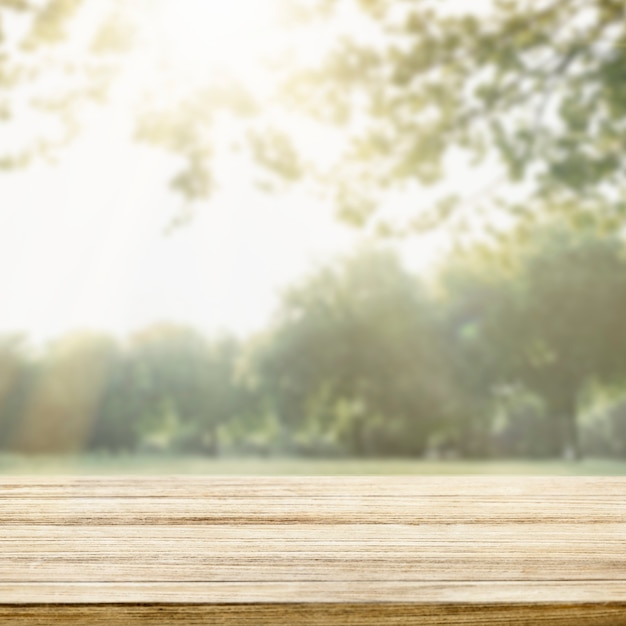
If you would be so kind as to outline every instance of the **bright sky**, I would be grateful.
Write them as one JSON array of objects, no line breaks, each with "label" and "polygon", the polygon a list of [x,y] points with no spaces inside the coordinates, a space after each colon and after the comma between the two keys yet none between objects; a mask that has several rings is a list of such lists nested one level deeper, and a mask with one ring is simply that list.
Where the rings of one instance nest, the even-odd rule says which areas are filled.
[{"label": "bright sky", "polygon": [[[243,187],[233,188],[200,208],[194,221],[166,235],[163,231],[182,202],[167,189],[168,163],[151,148],[133,146],[103,128],[89,133],[70,149],[57,166],[42,166],[0,176],[0,283],[3,287],[0,332],[25,331],[37,342],[79,328],[104,329],[121,335],[155,321],[170,320],[190,323],[209,333],[226,328],[242,335],[263,327],[275,306],[281,289],[318,264],[350,250],[363,235],[336,222],[330,209],[296,193],[288,197],[267,196]],[[404,256],[412,267],[423,267],[433,256],[437,241],[405,243]]]},{"label": "bright sky", "polygon": [[[128,142],[126,122],[110,111],[96,115],[86,133],[68,150],[56,166],[40,165],[22,172],[0,174],[0,283],[3,287],[0,314],[0,332],[26,331],[36,342],[75,329],[93,328],[123,334],[156,321],[169,320],[192,324],[209,333],[225,328],[242,335],[262,327],[275,307],[279,290],[318,264],[352,248],[360,235],[333,220],[331,209],[303,196],[266,197],[233,179],[229,190],[202,207],[193,223],[165,237],[163,230],[182,202],[166,188],[171,162],[157,151]],[[230,63],[244,67],[243,60],[233,56],[232,40],[238,23],[235,11],[245,0],[215,3],[207,0],[203,16],[213,36],[203,53],[223,59],[230,54]],[[207,29],[199,38],[196,20],[174,18],[165,11],[163,25],[171,25],[167,41],[184,65],[201,52]],[[410,267],[417,268],[428,266],[442,240],[406,242],[401,250]],[[251,13],[243,24],[254,25],[260,18]]]},{"label": "bright sky", "polygon": [[97,132],[77,143],[55,169],[38,168],[0,177],[0,196],[4,199],[0,212],[0,282],[3,286],[0,331],[26,330],[36,339],[83,327],[102,328],[122,333],[154,321],[166,319],[189,322],[209,332],[224,327],[243,334],[263,325],[276,302],[276,289],[296,278],[313,263],[349,247],[356,234],[335,224],[329,212],[305,199],[270,198],[239,188],[202,207],[195,222],[168,235],[162,233],[181,201],[166,190],[167,171],[159,154],[147,148],[133,147]]}]

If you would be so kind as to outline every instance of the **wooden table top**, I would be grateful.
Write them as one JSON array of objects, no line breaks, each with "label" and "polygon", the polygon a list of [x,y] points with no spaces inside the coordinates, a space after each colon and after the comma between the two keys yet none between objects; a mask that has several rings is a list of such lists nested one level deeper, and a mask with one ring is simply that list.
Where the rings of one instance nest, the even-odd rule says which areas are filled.
[{"label": "wooden table top", "polygon": [[76,624],[133,626],[138,624],[311,625],[501,624],[626,625],[626,477],[363,477],[155,477],[0,477],[0,625]]}]

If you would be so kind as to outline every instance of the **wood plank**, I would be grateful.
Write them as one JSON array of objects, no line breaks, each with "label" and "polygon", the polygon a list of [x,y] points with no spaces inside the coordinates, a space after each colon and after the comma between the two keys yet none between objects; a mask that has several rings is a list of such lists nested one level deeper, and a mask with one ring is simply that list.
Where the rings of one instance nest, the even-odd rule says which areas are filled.
[{"label": "wood plank", "polygon": [[44,499],[49,498],[55,499],[63,496],[92,498],[113,497],[224,497],[235,499],[294,497],[349,497],[372,498],[433,496],[442,497],[504,496],[508,497],[533,496],[543,499],[566,496],[587,497],[613,497],[618,494],[626,495],[625,477],[548,476],[428,476],[317,476],[313,477],[291,476],[181,476],[111,476],[101,477],[71,476],[3,476],[0,481],[0,499],[7,498],[13,500],[20,497]]},{"label": "wood plank", "polygon": [[230,477],[105,477],[0,478],[0,624],[181,624],[455,624],[626,624],[626,478],[454,477]]},{"label": "wood plank", "polygon": [[432,582],[384,580],[367,581],[312,581],[200,582],[100,582],[88,583],[80,582],[0,583],[0,596],[4,604],[33,604],[35,595],[39,603],[88,604],[102,603],[103,596],[110,603],[169,603],[184,604],[283,603],[296,601],[302,603],[417,603],[467,603],[552,604],[557,597],[561,603],[596,603],[601,604],[626,602],[626,581],[525,581],[523,585],[516,581],[463,582],[437,581]]},{"label": "wood plank", "polygon": [[329,577],[344,581],[371,581],[373,571],[379,580],[474,580],[478,575],[484,580],[549,580],[560,578],[592,580],[626,579],[626,539],[623,526],[618,524],[601,525],[590,539],[584,525],[578,525],[576,533],[564,523],[555,530],[551,525],[538,525],[521,533],[518,528],[485,525],[472,528],[471,534],[463,525],[443,532],[437,525],[403,528],[398,536],[382,526],[353,527],[338,534],[332,525],[290,529],[292,533],[284,534],[280,526],[198,527],[151,527],[149,536],[142,526],[126,527],[70,528],[58,527],[4,528],[0,551],[0,580],[21,582],[65,580],[68,570],[84,581],[99,581],[104,576],[120,581],[240,581],[323,580]]},{"label": "wood plank", "polygon": [[133,604],[55,605],[52,612],[50,605],[0,605],[0,622],[5,626],[30,626],[37,624],[60,626],[153,626],[157,624],[172,626],[324,626],[336,624],[355,626],[452,626],[461,624],[465,626],[624,626],[626,605],[619,603],[600,604],[588,603],[549,605],[531,603],[504,605],[494,603],[426,604],[412,603],[354,603],[336,604],[314,603],[205,604],[163,604],[137,605]]},{"label": "wood plank", "polygon": [[378,524],[382,525],[465,524],[514,524],[563,523],[589,525],[604,523],[617,523],[626,519],[626,498],[603,496],[566,496],[559,498],[532,496],[460,496],[443,498],[434,496],[373,498],[348,497],[334,498],[299,496],[255,499],[219,497],[165,498],[152,497],[136,498],[132,497],[80,498],[61,496],[55,499],[26,498],[0,500],[0,526],[32,524],[69,526],[74,525],[211,525],[281,524],[286,525],[313,524]]},{"label": "wood plank", "polygon": [[337,604],[315,603],[203,604],[163,604],[137,605],[133,604],[55,605],[52,612],[50,605],[0,605],[0,622],[5,626],[30,626],[37,624],[60,626],[153,626],[157,624],[172,626],[324,626],[336,624],[355,626],[452,626],[461,624],[465,626],[626,626],[625,605],[621,603],[610,604],[585,603],[550,605],[528,603],[504,605],[495,603],[427,604],[412,603],[354,603]]}]

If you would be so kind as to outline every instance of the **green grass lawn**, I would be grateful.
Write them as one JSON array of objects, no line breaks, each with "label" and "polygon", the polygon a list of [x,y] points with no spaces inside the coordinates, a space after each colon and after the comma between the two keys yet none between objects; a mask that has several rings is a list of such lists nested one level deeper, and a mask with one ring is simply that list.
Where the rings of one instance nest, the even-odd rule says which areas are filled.
[{"label": "green grass lawn", "polygon": [[138,455],[107,456],[101,455],[57,456],[27,456],[0,454],[0,474],[8,475],[41,474],[160,474],[303,475],[392,475],[397,474],[438,475],[487,474],[582,475],[626,475],[626,462],[588,459],[580,462],[486,461],[433,461],[386,459],[376,460],[317,460],[284,458],[258,459],[210,459],[202,457],[189,457]]}]

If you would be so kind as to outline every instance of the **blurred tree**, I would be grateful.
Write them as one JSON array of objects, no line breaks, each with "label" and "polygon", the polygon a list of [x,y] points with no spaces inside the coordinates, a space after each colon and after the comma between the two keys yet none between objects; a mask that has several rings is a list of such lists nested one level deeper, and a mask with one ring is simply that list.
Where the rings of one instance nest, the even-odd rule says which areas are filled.
[{"label": "blurred tree", "polygon": [[[498,180],[508,183],[506,197],[493,198],[497,205],[523,217],[544,210],[563,210],[578,219],[600,220],[607,228],[619,228],[626,217],[623,128],[626,123],[625,69],[626,65],[626,8],[622,0],[581,0],[565,3],[554,0],[494,0],[481,8],[471,3],[359,0],[352,3],[331,0],[319,3],[322,20],[336,14],[348,3],[359,7],[368,35],[356,28],[335,44],[326,58],[308,72],[295,71],[289,80],[292,105],[326,122],[335,121],[347,137],[342,167],[333,166],[342,197],[364,201],[356,213],[364,219],[379,205],[380,191],[408,180],[426,184],[438,181],[461,155],[469,163],[490,163],[496,173],[489,188],[497,196]],[[447,197],[430,212],[418,215],[410,226],[417,229],[444,221],[455,205],[469,199]],[[512,183],[531,190],[533,200],[510,192]],[[479,206],[489,204],[485,193],[478,198]]]},{"label": "blurred tree", "polygon": [[178,420],[178,428],[191,427],[191,437],[188,446],[193,444],[194,450],[214,455],[219,451],[219,427],[235,417],[238,410],[238,391],[234,378],[234,371],[238,350],[236,342],[228,337],[210,343],[198,332],[188,327],[169,324],[158,324],[136,334],[132,339],[131,348],[144,417],[146,431],[163,421],[170,414]]},{"label": "blurred tree", "polygon": [[53,158],[79,133],[89,106],[103,101],[123,66],[122,59],[133,46],[132,14],[116,0],[106,3],[90,0],[0,0],[0,170],[19,168],[38,158]]},{"label": "blurred tree", "polygon": [[563,229],[547,231],[533,240],[523,253],[516,285],[518,292],[513,314],[517,321],[516,333],[520,346],[513,368],[524,383],[544,398],[550,415],[561,420],[560,431],[564,452],[575,457],[581,456],[577,425],[578,402],[585,385],[594,380],[609,383],[621,378],[626,371],[626,331],[622,314],[626,306],[626,264],[623,242],[616,237],[585,236]]},{"label": "blurred tree", "polygon": [[582,425],[581,432],[582,447],[588,455],[598,458],[626,458],[626,401],[623,396],[622,388],[622,396],[604,410],[594,411]]},{"label": "blurred tree", "polygon": [[[551,453],[580,457],[577,422],[580,395],[590,382],[612,383],[621,380],[626,372],[626,330],[621,313],[626,305],[626,262],[622,241],[618,238],[559,227],[544,227],[521,244],[505,243],[500,256],[491,250],[491,262],[477,272],[467,263],[465,269],[449,274],[447,279],[453,287],[449,292],[448,315],[452,315],[449,335],[455,343],[450,351],[457,363],[458,378],[471,397],[483,401],[501,385],[519,383],[542,398],[554,426],[543,434],[552,436]],[[492,264],[502,257],[514,264],[507,271]],[[484,271],[491,264],[492,271]]]},{"label": "blurred tree", "polygon": [[558,422],[547,414],[545,404],[540,397],[519,385],[500,388],[498,395],[498,405],[494,427],[492,434],[493,440],[492,446],[498,456],[523,458],[527,459],[550,458],[555,456],[554,442],[559,440],[554,431],[558,428]]},{"label": "blurred tree", "polygon": [[511,305],[511,291],[514,287],[513,279],[504,266],[481,254],[478,247],[456,253],[440,267],[435,291],[438,331],[441,337],[442,355],[452,382],[446,414],[447,432],[439,444],[444,453],[452,450],[466,457],[484,457],[490,454],[492,447],[492,429],[499,387],[509,381],[506,377],[510,354],[519,349],[516,336],[511,325],[513,320],[508,311]]},{"label": "blurred tree", "polygon": [[[270,63],[262,97],[243,78],[206,71],[206,81],[190,82],[186,92],[171,98],[163,90],[138,113],[137,137],[184,157],[185,165],[172,184],[190,200],[208,196],[215,188],[215,165],[223,150],[241,149],[273,177],[264,182],[314,180],[327,199],[335,203],[342,218],[361,225],[374,220],[386,190],[435,183],[460,161],[492,167],[495,179],[488,192],[471,199],[446,195],[419,209],[405,230],[421,230],[447,221],[459,205],[474,209],[491,204],[523,217],[545,210],[563,211],[577,220],[600,220],[606,228],[617,229],[626,216],[624,158],[626,37],[623,0],[576,0],[565,4],[556,0],[493,0],[482,10],[472,3],[401,0],[295,0],[282,3],[282,28],[292,34]],[[96,0],[3,0],[0,5],[4,31],[0,59],[0,85],[4,87],[2,105],[6,119],[22,107],[25,93],[18,85],[33,85],[34,96],[25,98],[35,107],[63,116],[87,94],[104,94],[118,68],[133,66],[122,54],[131,54],[142,30],[154,30],[148,17],[131,9],[130,3],[111,3],[79,52],[72,50],[71,79],[64,94],[49,86],[55,81],[35,81],[57,67],[47,59],[80,31],[80,11],[97,5]],[[318,58],[304,62],[299,47],[302,33],[336,32],[328,46],[320,43]],[[497,180],[518,185],[523,193],[499,197]],[[226,119],[237,131],[223,144],[217,139]],[[5,157],[4,166],[23,163],[23,151]],[[304,129],[320,139],[313,145],[293,129]],[[321,142],[333,149],[320,160],[316,156]],[[11,28],[19,20],[26,21],[28,28]],[[395,225],[384,225],[380,229],[390,233]],[[179,10],[194,10],[190,3]]]},{"label": "blurred tree", "polygon": [[236,369],[241,347],[233,337],[224,336],[210,342],[206,375],[204,409],[197,420],[196,427],[200,434],[208,439],[211,453],[215,455],[218,451],[218,432],[220,427],[229,427],[248,407],[248,397],[247,390],[241,385],[236,377]]},{"label": "blurred tree", "polygon": [[418,282],[401,267],[396,257],[384,251],[361,251],[335,269],[324,268],[287,292],[274,328],[265,347],[258,355],[257,367],[282,424],[291,432],[309,428],[309,422],[325,421],[318,429],[335,431],[351,454],[416,455],[424,452],[430,434],[438,427],[437,418],[441,412],[443,383],[430,305]]},{"label": "blurred tree", "polygon": [[100,450],[104,449],[114,452],[135,450],[141,437],[142,417],[146,409],[142,404],[142,396],[136,371],[130,353],[119,346],[111,344],[111,349],[107,356],[107,373],[102,385],[98,407],[93,418],[87,443],[89,449]]},{"label": "blurred tree", "polygon": [[49,347],[39,364],[36,377],[31,386],[14,440],[15,449],[26,452],[76,452],[85,450],[89,444],[93,427],[97,422],[104,390],[115,363],[116,344],[109,336],[87,332],[76,332],[55,340]]},{"label": "blurred tree", "polygon": [[15,447],[15,439],[25,408],[35,373],[35,365],[27,350],[26,339],[21,335],[8,335],[0,338],[0,449],[11,450]]}]

